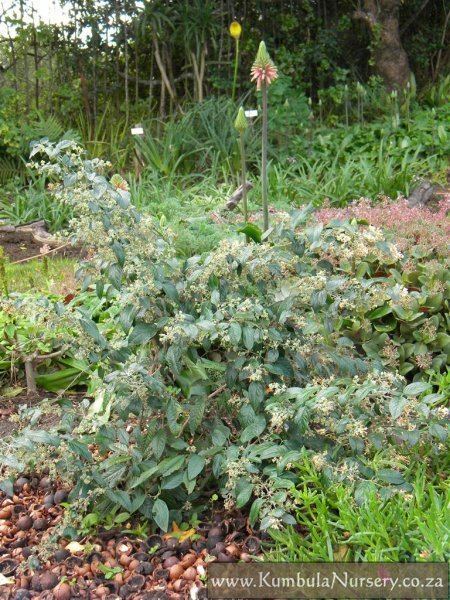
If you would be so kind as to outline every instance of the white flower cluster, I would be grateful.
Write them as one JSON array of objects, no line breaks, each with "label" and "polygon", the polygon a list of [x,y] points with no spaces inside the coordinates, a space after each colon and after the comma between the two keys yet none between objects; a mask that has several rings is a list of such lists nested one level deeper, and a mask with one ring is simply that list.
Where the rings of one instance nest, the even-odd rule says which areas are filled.
[{"label": "white flower cluster", "polygon": [[333,229],[331,234],[337,243],[332,243],[328,245],[327,250],[328,255],[338,263],[344,260],[357,264],[369,258],[373,258],[382,261],[390,260],[395,263],[403,257],[402,253],[399,251],[395,244],[386,242],[384,233],[381,229],[373,226],[369,226],[364,228],[360,228],[356,231],[351,231],[348,229]]}]

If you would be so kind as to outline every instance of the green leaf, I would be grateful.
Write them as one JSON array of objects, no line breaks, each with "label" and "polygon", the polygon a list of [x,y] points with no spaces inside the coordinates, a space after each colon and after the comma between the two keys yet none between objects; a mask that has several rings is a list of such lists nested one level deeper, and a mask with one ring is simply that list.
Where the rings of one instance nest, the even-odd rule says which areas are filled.
[{"label": "green leaf", "polygon": [[262,233],[263,233],[261,229],[255,225],[251,223],[246,223],[242,228],[238,229],[238,233],[242,233],[257,243],[262,243]]},{"label": "green leaf", "polygon": [[424,392],[428,390],[432,387],[430,383],[424,382],[413,382],[405,387],[403,390],[403,393],[408,396],[417,396]]},{"label": "green leaf", "polygon": [[180,469],[184,466],[185,459],[185,455],[178,454],[177,456],[170,457],[163,460],[158,466],[158,473],[163,476],[167,476],[176,471]]},{"label": "green leaf", "polygon": [[141,345],[145,344],[157,334],[158,328],[156,324],[145,323],[141,323],[137,323],[131,332],[128,339],[129,343],[133,345]]},{"label": "green leaf", "polygon": [[111,247],[117,259],[118,263],[120,267],[123,267],[125,260],[125,253],[123,245],[116,240],[111,244]]},{"label": "green leaf", "polygon": [[260,510],[262,506],[264,503],[264,499],[262,498],[258,498],[254,500],[250,509],[249,516],[249,522],[252,528],[253,527],[254,527],[258,519]]},{"label": "green leaf", "polygon": [[129,487],[130,490],[135,488],[141,485],[146,481],[153,475],[158,471],[159,465],[157,465],[145,470],[143,473],[134,480],[132,480],[132,484]]},{"label": "green leaf", "polygon": [[159,429],[155,434],[152,439],[151,443],[151,447],[154,455],[157,460],[161,457],[164,451],[166,445],[166,441],[167,437],[164,429]]},{"label": "green leaf", "polygon": [[158,498],[155,502],[153,506],[152,512],[154,519],[156,523],[163,531],[167,532],[169,523],[169,510],[166,503],[162,500]]},{"label": "green leaf", "polygon": [[132,505],[130,497],[128,493],[122,490],[117,489],[113,490],[111,489],[107,489],[106,494],[110,500],[116,504],[118,504],[122,507],[129,512],[132,512]]},{"label": "green leaf", "polygon": [[180,486],[183,482],[184,477],[184,473],[182,472],[178,472],[163,480],[161,486],[162,489],[175,489]]},{"label": "green leaf", "polygon": [[119,264],[111,264],[108,269],[108,278],[113,287],[120,291],[122,284],[123,271]]},{"label": "green leaf", "polygon": [[240,342],[242,335],[242,329],[239,323],[235,322],[231,323],[228,330],[228,334],[230,339],[230,342],[234,345],[238,345]]},{"label": "green leaf", "polygon": [[355,500],[358,506],[362,505],[368,500],[370,496],[376,492],[376,486],[373,482],[369,481],[363,481],[358,484],[355,490]]},{"label": "green leaf", "polygon": [[162,286],[163,289],[167,296],[171,299],[175,301],[177,301],[179,296],[176,288],[174,284],[170,282],[165,282]]},{"label": "green leaf", "polygon": [[251,382],[248,389],[249,399],[254,409],[258,406],[263,402],[265,393],[263,384],[256,382]]},{"label": "green leaf", "polygon": [[119,513],[114,519],[114,523],[121,524],[125,522],[129,519],[130,515],[130,513],[126,512],[121,512],[123,513]]},{"label": "green leaf", "polygon": [[236,499],[236,507],[239,508],[243,507],[249,501],[253,491],[253,484],[247,481],[246,481],[238,488],[240,488],[237,494]]},{"label": "green leaf", "polygon": [[389,409],[392,419],[396,420],[402,413],[404,408],[407,403],[407,399],[400,397],[395,397],[390,400],[389,405]]},{"label": "green leaf", "polygon": [[244,429],[240,437],[241,442],[245,443],[248,442],[262,434],[266,426],[266,422],[265,418],[260,414],[257,418]]},{"label": "green leaf", "polygon": [[0,491],[1,491],[8,497],[12,497],[14,493],[13,484],[13,482],[9,479],[5,479],[2,481],[0,481]]},{"label": "green leaf", "polygon": [[46,390],[56,392],[60,390],[65,390],[70,388],[77,384],[81,384],[85,383],[84,378],[80,378],[80,370],[77,368],[68,368],[66,369],[61,369],[57,371],[36,376],[36,384]]},{"label": "green leaf", "polygon": [[128,305],[124,307],[119,316],[119,320],[121,325],[126,333],[128,333],[133,323],[137,311],[136,307],[132,304],[128,304]]},{"label": "green leaf", "polygon": [[94,339],[101,348],[105,348],[107,345],[105,338],[101,334],[96,324],[92,320],[85,318],[80,319],[80,324],[84,331]]},{"label": "green leaf", "polygon": [[193,454],[189,459],[187,469],[189,481],[195,479],[203,469],[205,465],[205,458],[197,454]]},{"label": "green leaf", "polygon": [[61,442],[60,438],[56,435],[51,435],[48,431],[42,430],[28,430],[27,434],[27,438],[32,441],[57,447]]},{"label": "green leaf", "polygon": [[436,423],[434,423],[430,426],[429,430],[430,434],[438,439],[442,442],[446,442],[448,435],[448,430],[444,427],[443,426]]},{"label": "green leaf", "polygon": [[380,469],[377,474],[379,479],[387,483],[395,485],[400,485],[406,482],[402,474],[398,471],[391,469]]},{"label": "green leaf", "polygon": [[192,435],[194,434],[202,422],[206,406],[206,398],[199,398],[195,403],[195,404],[191,406],[190,410],[189,419],[189,429]]},{"label": "green leaf", "polygon": [[373,320],[378,319],[392,312],[392,308],[387,305],[386,305],[376,308],[369,312],[366,315],[368,319]]},{"label": "green leaf", "polygon": [[167,422],[170,430],[174,435],[178,435],[181,429],[181,425],[177,421],[178,417],[182,410],[180,404],[175,400],[172,397],[167,404],[166,413]]},{"label": "green leaf", "polygon": [[361,262],[358,266],[356,272],[356,277],[359,278],[365,277],[363,276],[370,271],[370,265],[366,262]]},{"label": "green leaf", "polygon": [[79,456],[89,461],[93,460],[92,459],[92,455],[88,448],[88,444],[77,441],[76,439],[72,439],[67,441],[67,445],[70,450]]},{"label": "green leaf", "polygon": [[227,435],[225,431],[221,428],[217,427],[213,431],[211,435],[212,441],[215,446],[221,446],[225,445],[228,436]]},{"label": "green leaf", "polygon": [[245,346],[249,351],[253,348],[255,341],[255,336],[254,331],[251,327],[247,326],[245,326],[243,330],[243,341]]}]

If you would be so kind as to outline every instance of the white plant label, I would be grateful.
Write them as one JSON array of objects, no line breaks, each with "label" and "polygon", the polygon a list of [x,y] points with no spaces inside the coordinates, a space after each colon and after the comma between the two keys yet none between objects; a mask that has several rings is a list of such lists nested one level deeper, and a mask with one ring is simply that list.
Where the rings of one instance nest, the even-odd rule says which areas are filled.
[{"label": "white plant label", "polygon": [[131,134],[134,135],[143,135],[144,133],[144,131],[142,127],[138,126],[131,128]]},{"label": "white plant label", "polygon": [[248,118],[253,118],[258,116],[258,110],[256,109],[252,109],[250,110],[246,110],[245,112],[245,116]]}]

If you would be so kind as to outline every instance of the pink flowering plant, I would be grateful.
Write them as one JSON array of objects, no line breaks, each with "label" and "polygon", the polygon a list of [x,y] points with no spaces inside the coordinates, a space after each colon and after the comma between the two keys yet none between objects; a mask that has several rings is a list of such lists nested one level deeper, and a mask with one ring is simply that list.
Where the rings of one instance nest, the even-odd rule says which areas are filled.
[{"label": "pink flowering plant", "polygon": [[414,253],[418,256],[423,255],[444,257],[448,256],[450,233],[450,221],[448,215],[450,208],[450,194],[443,195],[439,203],[431,209],[418,206],[410,207],[405,197],[392,202],[388,197],[376,202],[363,198],[342,208],[329,207],[325,206],[316,212],[316,218],[321,222],[326,223],[332,220],[344,220],[355,219],[366,222],[373,226],[382,228],[391,233],[398,248],[403,252]]}]

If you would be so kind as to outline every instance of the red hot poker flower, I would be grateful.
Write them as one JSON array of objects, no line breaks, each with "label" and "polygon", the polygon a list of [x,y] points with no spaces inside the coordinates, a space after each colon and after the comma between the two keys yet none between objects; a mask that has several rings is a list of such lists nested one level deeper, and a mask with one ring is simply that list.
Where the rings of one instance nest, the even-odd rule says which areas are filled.
[{"label": "red hot poker flower", "polygon": [[264,82],[268,87],[272,82],[272,81],[278,77],[278,72],[277,68],[269,55],[264,42],[262,41],[259,46],[258,53],[251,69],[252,81],[256,81],[257,86],[257,90],[261,90],[261,86]]}]

